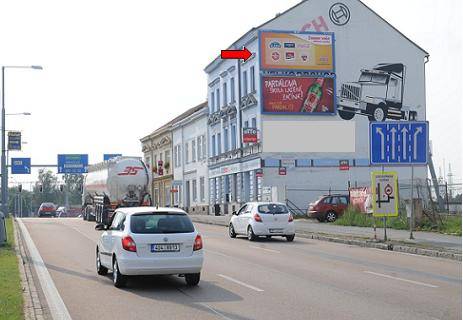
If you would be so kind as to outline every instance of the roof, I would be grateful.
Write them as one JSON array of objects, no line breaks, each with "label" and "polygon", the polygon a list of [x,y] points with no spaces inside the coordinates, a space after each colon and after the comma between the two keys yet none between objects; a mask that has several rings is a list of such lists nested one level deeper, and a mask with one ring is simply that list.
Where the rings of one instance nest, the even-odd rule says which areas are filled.
[{"label": "roof", "polygon": [[198,105],[187,110],[178,116],[152,132],[148,135],[140,139],[140,141],[142,141],[146,140],[151,137],[159,134],[162,133],[168,129],[175,123],[186,118],[191,115],[207,106],[208,102],[206,101]]},{"label": "roof", "polygon": [[[283,12],[278,14],[274,17],[257,26],[252,28],[247,32],[231,44],[228,48],[234,48],[238,42],[252,32],[279,18],[281,16],[298,7],[308,1],[313,1],[311,0],[304,0],[299,3],[291,7]],[[401,32],[386,20],[360,0],[357,0],[366,8],[397,32],[403,37],[428,56],[429,56],[429,53]],[[219,54],[211,63],[206,66],[204,70],[208,69],[220,56]]]},{"label": "roof", "polygon": [[177,208],[169,207],[150,207],[145,206],[141,207],[122,207],[117,209],[116,211],[121,211],[129,215],[144,213],[159,213],[166,212],[173,213],[186,214],[186,212],[181,209]]}]

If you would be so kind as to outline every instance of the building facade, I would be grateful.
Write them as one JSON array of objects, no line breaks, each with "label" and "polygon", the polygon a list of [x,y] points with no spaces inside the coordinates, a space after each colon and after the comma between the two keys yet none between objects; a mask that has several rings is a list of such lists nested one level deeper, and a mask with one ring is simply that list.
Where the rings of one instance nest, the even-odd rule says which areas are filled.
[{"label": "building facade", "polygon": [[[247,48],[253,54],[247,61],[214,59],[206,68],[208,97],[209,180],[209,210],[218,210],[222,213],[230,213],[245,201],[267,199],[289,201],[303,210],[320,195],[332,192],[347,192],[349,186],[370,186],[370,174],[383,168],[370,165],[369,130],[371,121],[402,121],[406,127],[410,121],[426,121],[425,78],[425,64],[429,57],[428,53],[414,43],[361,2],[356,0],[312,0],[302,2],[245,34],[228,48],[233,49]],[[398,172],[400,186],[410,184],[412,171],[410,165],[391,165],[385,169]],[[424,181],[427,177],[427,165],[414,165],[415,180]],[[392,135],[385,137],[386,141],[402,141],[393,129]],[[408,153],[404,146],[402,154]]]},{"label": "building facade", "polygon": [[174,194],[174,205],[182,208],[190,213],[197,214],[207,214],[209,205],[208,198],[207,136],[207,101],[189,110],[179,117],[172,123],[173,143],[173,168],[174,180],[173,184]]},{"label": "building facade", "polygon": [[171,160],[172,150],[172,135],[171,124],[168,123],[140,140],[142,144],[142,151],[144,155],[144,160],[152,172],[152,182],[150,190],[154,205],[165,206],[172,206],[173,202],[172,188],[173,176],[173,172]]}]

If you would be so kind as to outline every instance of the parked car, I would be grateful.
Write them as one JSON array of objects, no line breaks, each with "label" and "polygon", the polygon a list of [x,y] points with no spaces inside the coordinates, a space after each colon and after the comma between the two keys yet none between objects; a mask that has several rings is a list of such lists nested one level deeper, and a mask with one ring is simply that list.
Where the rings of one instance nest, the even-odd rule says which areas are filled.
[{"label": "parked car", "polygon": [[314,203],[309,204],[309,207],[307,213],[308,217],[312,218],[316,218],[320,223],[325,221],[330,222],[334,222],[339,216],[343,215],[345,211],[349,204],[349,196],[337,194],[338,195],[325,195],[321,197]]},{"label": "parked car", "polygon": [[47,202],[45,202],[41,204],[38,210],[38,217],[46,217],[44,216],[52,217],[56,217],[56,208],[55,204]]},{"label": "parked car", "polygon": [[97,274],[102,275],[107,274],[108,270],[112,271],[114,286],[119,287],[124,287],[129,276],[134,275],[177,275],[185,277],[187,285],[194,286],[198,284],[203,263],[203,244],[201,236],[196,230],[187,213],[181,209],[171,208],[139,207],[125,207],[116,210],[109,226],[100,223],[95,226],[95,230],[103,230],[96,248],[96,260]]},{"label": "parked car", "polygon": [[67,217],[67,211],[65,207],[61,206],[62,207],[58,207],[58,209],[56,211],[56,216],[59,217]]},{"label": "parked car", "polygon": [[250,241],[254,241],[260,236],[265,236],[269,238],[273,236],[279,236],[286,237],[287,241],[293,241],[295,236],[295,228],[292,215],[287,206],[283,203],[269,202],[249,202],[240,208],[238,212],[234,212],[229,224],[229,236],[234,239],[238,234],[246,235]]}]

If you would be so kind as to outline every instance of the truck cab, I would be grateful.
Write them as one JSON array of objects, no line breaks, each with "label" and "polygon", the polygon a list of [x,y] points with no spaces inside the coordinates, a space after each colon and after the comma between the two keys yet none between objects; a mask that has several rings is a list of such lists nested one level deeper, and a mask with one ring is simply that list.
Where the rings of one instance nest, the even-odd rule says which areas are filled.
[{"label": "truck cab", "polygon": [[340,93],[338,97],[338,112],[341,118],[345,120],[350,120],[357,114],[363,115],[368,117],[370,121],[383,121],[387,118],[397,120],[415,120],[416,116],[416,112],[403,109],[403,99],[405,75],[405,66],[400,63],[381,63],[370,69],[362,69],[358,82],[350,82],[342,84]]}]

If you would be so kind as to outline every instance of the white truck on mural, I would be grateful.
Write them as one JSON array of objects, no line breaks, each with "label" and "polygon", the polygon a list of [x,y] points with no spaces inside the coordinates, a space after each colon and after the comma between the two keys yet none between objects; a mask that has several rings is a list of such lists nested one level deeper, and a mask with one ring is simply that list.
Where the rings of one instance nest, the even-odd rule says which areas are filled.
[{"label": "white truck on mural", "polygon": [[351,120],[357,114],[363,115],[368,117],[370,121],[383,121],[387,119],[400,120],[407,120],[412,121],[417,119],[417,112],[411,110],[403,105],[403,101],[406,67],[401,63],[381,63],[370,69],[362,69],[358,82],[350,82],[342,84],[339,96],[337,98],[339,116],[345,120]]},{"label": "white truck on mural", "polygon": [[137,157],[124,157],[120,156],[97,164],[89,166],[88,172],[84,180],[82,200],[82,215],[84,220],[96,220],[97,222],[107,224],[110,220],[115,209],[119,207],[144,206],[151,206],[151,198],[148,191],[149,185],[151,180],[150,171],[141,159]]}]

